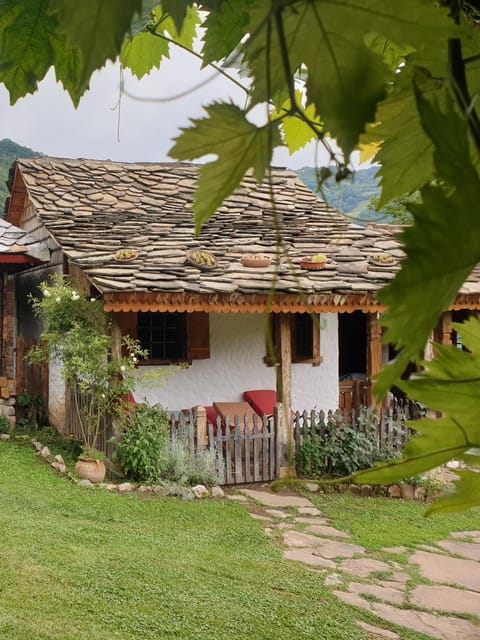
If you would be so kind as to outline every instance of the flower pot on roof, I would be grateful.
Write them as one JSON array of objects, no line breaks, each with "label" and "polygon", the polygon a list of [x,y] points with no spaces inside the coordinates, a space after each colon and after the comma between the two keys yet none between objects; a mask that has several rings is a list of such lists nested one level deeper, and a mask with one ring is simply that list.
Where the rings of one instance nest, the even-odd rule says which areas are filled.
[{"label": "flower pot on roof", "polygon": [[264,254],[245,254],[240,260],[241,264],[245,267],[254,268],[261,268],[268,267],[272,262],[271,256]]},{"label": "flower pot on roof", "polygon": [[217,258],[211,253],[200,249],[195,249],[187,252],[187,262],[198,268],[202,270],[208,270],[213,269],[217,266],[218,262]]},{"label": "flower pot on roof", "polygon": [[133,249],[119,249],[114,255],[114,260],[121,262],[130,262],[134,260],[138,257],[138,251]]},{"label": "flower pot on roof", "polygon": [[311,256],[306,256],[300,259],[300,264],[301,268],[308,270],[317,270],[321,269],[325,267],[327,261],[327,257],[323,254],[318,254]]},{"label": "flower pot on roof", "polygon": [[387,267],[394,265],[397,261],[393,256],[387,253],[382,254],[378,254],[372,255],[369,258],[370,263],[376,266]]}]

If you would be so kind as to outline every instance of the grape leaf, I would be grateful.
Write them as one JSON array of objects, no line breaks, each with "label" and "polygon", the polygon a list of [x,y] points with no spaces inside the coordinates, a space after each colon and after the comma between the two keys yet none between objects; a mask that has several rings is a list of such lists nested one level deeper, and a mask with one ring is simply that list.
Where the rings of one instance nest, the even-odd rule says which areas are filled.
[{"label": "grape leaf", "polygon": [[459,470],[454,472],[459,476],[459,480],[454,480],[455,490],[444,495],[439,498],[430,506],[425,515],[430,515],[438,513],[449,513],[461,511],[471,508],[480,506],[480,474],[476,472],[468,470]]},{"label": "grape leaf", "polygon": [[[360,483],[387,484],[425,471],[456,457],[473,461],[480,446],[480,408],[478,402],[480,391],[480,321],[474,317],[463,324],[453,324],[455,329],[462,332],[463,343],[470,351],[462,351],[453,346],[435,345],[437,356],[434,361],[422,362],[423,369],[409,381],[399,383],[399,387],[406,393],[430,408],[440,411],[444,417],[437,419],[426,418],[407,424],[417,432],[406,445],[402,459],[389,462],[355,475],[354,481]],[[480,482],[466,472],[463,482],[458,483],[457,494],[443,498],[430,512],[456,510],[480,504]]]},{"label": "grape leaf", "polygon": [[[376,142],[381,145],[375,159],[381,165],[378,174],[382,191],[378,205],[381,207],[394,199],[400,194],[410,194],[430,182],[434,174],[433,153],[433,144],[422,127],[413,90],[413,78],[410,69],[404,69],[386,99],[379,104],[376,119],[379,124],[370,128],[361,141]],[[443,89],[444,83],[440,80],[432,79],[427,72],[417,71],[415,78],[423,93],[431,99]]]},{"label": "grape leaf", "polygon": [[125,41],[122,47],[120,58],[121,63],[132,71],[135,76],[140,79],[149,73],[154,68],[160,68],[162,58],[169,58],[170,52],[170,43],[166,38],[160,37],[164,35],[188,48],[192,47],[194,38],[196,34],[196,27],[200,19],[198,12],[195,8],[188,8],[186,18],[182,21],[183,27],[179,34],[172,17],[164,13],[161,8],[157,7],[152,12],[157,23],[146,30]]},{"label": "grape leaf", "polygon": [[58,37],[55,32],[57,24],[56,19],[47,13],[48,0],[8,0],[2,3],[0,17],[0,30],[1,34],[0,49],[0,81],[4,83],[9,92],[11,105],[28,93],[33,93],[37,88],[37,81],[42,79],[50,67],[55,61],[55,51],[62,48]]},{"label": "grape leaf", "polygon": [[[262,102],[285,90],[291,80],[286,73],[285,54],[288,50],[289,71],[294,74],[303,64],[308,68],[307,89],[308,102],[313,103],[325,126],[337,140],[347,155],[354,148],[367,122],[373,121],[376,105],[384,96],[386,83],[392,74],[381,57],[367,47],[365,34],[377,33],[402,45],[410,45],[419,54],[432,48],[445,51],[447,38],[457,30],[445,11],[434,7],[430,0],[405,0],[400,3],[387,3],[376,0],[352,0],[348,3],[338,0],[303,0],[276,10],[267,4],[250,9],[250,38],[245,45],[245,57],[254,78],[253,103]],[[280,14],[286,47],[282,46],[282,35],[279,29]],[[355,29],[345,30],[345,24],[355,24]]]},{"label": "grape leaf", "polygon": [[203,39],[204,44],[202,53],[203,57],[203,67],[212,62],[219,61],[227,57],[238,45],[241,39],[245,34],[245,29],[249,22],[248,14],[246,10],[253,0],[237,0],[234,2],[223,2],[219,11],[211,11],[202,25],[205,29],[205,33]]},{"label": "grape leaf", "polygon": [[163,10],[171,16],[175,24],[178,34],[182,31],[188,8],[193,5],[193,0],[163,0],[161,2]]},{"label": "grape leaf", "polygon": [[217,160],[201,165],[196,188],[193,207],[195,215],[196,232],[213,215],[224,199],[238,187],[246,171],[251,168],[257,181],[262,182],[271,158],[273,148],[281,143],[279,131],[273,123],[259,128],[247,120],[244,112],[236,105],[224,103],[214,103],[206,107],[208,118],[192,120],[193,127],[183,130],[169,154],[177,160],[194,160],[211,153],[217,154]]},{"label": "grape leaf", "polygon": [[[409,206],[416,223],[405,231],[402,238],[408,258],[394,280],[378,294],[378,298],[388,309],[381,322],[387,327],[384,339],[401,351],[393,364],[385,367],[377,377],[375,392],[380,398],[397,381],[410,361],[418,361],[431,331],[442,311],[448,308],[463,283],[480,258],[480,204],[478,198],[480,179],[470,157],[467,124],[455,111],[450,99],[445,99],[445,106],[441,107],[437,98],[430,102],[417,90],[417,103],[423,127],[434,144],[434,164],[438,176],[448,183],[448,191],[441,185],[424,187],[421,191],[422,204]],[[455,243],[451,242],[452,228],[455,233]]]},{"label": "grape leaf", "polygon": [[321,121],[316,115],[315,109],[314,105],[308,105],[304,108],[302,105],[303,100],[301,92],[297,90],[295,93],[297,107],[301,108],[303,114],[310,122],[311,126],[297,114],[284,116],[290,112],[292,107],[290,98],[286,100],[281,107],[273,111],[271,115],[272,119],[281,119],[280,125],[283,135],[283,140],[291,154],[296,152],[317,137],[313,129],[314,126],[317,131],[321,132],[323,128]]},{"label": "grape leaf", "polygon": [[169,44],[165,39],[157,37],[149,32],[144,32],[138,34],[131,39],[125,41],[121,51],[120,61],[123,66],[130,69],[135,76],[140,79],[149,73],[154,68],[159,68],[163,57],[169,58]]},{"label": "grape leaf", "polygon": [[141,0],[131,0],[127,3],[123,0],[92,0],[80,3],[76,0],[50,0],[51,11],[59,21],[61,31],[65,33],[69,48],[78,49],[81,53],[81,70],[74,94],[78,100],[88,86],[91,74],[97,69],[102,67],[108,59],[115,60],[120,52],[124,38],[129,31],[134,15],[141,12],[142,6]]}]

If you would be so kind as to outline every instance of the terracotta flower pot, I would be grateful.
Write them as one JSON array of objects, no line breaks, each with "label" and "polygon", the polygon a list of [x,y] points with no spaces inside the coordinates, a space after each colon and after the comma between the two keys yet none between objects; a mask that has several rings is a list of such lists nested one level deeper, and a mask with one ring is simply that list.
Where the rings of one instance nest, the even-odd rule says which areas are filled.
[{"label": "terracotta flower pot", "polygon": [[79,478],[89,480],[93,483],[101,483],[105,479],[106,469],[104,462],[100,460],[92,460],[79,458],[75,465],[75,471]]},{"label": "terracotta flower pot", "polygon": [[308,270],[317,270],[322,269],[326,266],[327,258],[323,260],[314,260],[313,257],[304,257],[300,259],[300,264],[301,268]]},{"label": "terracotta flower pot", "polygon": [[267,255],[263,254],[259,254],[255,255],[253,254],[251,255],[247,255],[243,256],[240,260],[241,264],[245,267],[255,268],[256,267],[268,267],[271,263],[271,257]]}]

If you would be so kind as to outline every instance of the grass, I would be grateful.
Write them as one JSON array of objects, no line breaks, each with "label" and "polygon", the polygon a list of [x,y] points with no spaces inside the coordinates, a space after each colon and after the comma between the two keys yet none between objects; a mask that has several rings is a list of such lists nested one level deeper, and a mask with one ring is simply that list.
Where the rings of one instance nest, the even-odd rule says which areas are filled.
[{"label": "grass", "polygon": [[[337,600],[323,584],[323,577],[296,563],[284,560],[278,547],[265,536],[260,523],[250,517],[245,507],[229,501],[183,502],[177,499],[145,498],[140,495],[122,495],[76,487],[64,479],[55,478],[48,466],[35,457],[31,446],[0,442],[0,520],[1,542],[0,567],[0,637],[12,640],[141,640],[263,639],[294,640],[300,639],[361,640],[367,637],[354,623],[357,618],[372,619]],[[404,638],[422,637],[412,634]]]},{"label": "grass", "polygon": [[359,544],[371,551],[376,551],[386,547],[404,546],[410,548],[420,544],[430,545],[441,540],[449,538],[451,532],[458,531],[480,530],[480,508],[454,514],[439,514],[424,518],[427,507],[424,503],[384,498],[363,498],[347,494],[308,494],[309,499],[331,520],[333,526],[350,534],[352,542]]}]

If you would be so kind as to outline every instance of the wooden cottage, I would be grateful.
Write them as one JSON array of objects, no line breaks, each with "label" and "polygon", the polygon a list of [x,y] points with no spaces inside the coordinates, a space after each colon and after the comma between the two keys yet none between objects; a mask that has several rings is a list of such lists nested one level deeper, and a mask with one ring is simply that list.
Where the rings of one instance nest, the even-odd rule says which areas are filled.
[{"label": "wooden cottage", "polygon": [[[27,369],[22,364],[24,348],[38,338],[38,328],[25,299],[52,272],[68,274],[78,289],[89,296],[102,297],[105,309],[112,314],[113,331],[118,340],[123,333],[138,338],[151,355],[141,366],[166,368],[179,363],[187,363],[157,389],[139,389],[138,398],[161,403],[171,410],[243,400],[245,390],[275,390],[288,409],[335,409],[340,404],[372,402],[370,380],[390,354],[382,345],[379,318],[382,309],[374,298],[377,291],[394,276],[403,253],[392,228],[365,228],[351,223],[316,197],[291,170],[275,169],[272,174],[273,204],[268,184],[257,185],[253,178],[246,177],[237,192],[228,199],[199,234],[195,235],[190,207],[198,166],[173,163],[135,164],[44,157],[17,161],[12,168],[9,181],[11,196],[6,208],[6,220],[28,234],[49,253],[48,262],[43,259],[14,275],[15,291],[19,312],[15,320],[19,338],[15,372],[5,369],[15,381],[16,392],[28,388]],[[52,423],[66,430],[65,393],[58,371],[52,366],[42,390]],[[480,303],[479,273],[473,274],[454,308],[477,309]],[[301,267],[300,258],[321,253],[328,257],[324,269],[308,270]],[[270,266],[245,266],[243,258],[260,254],[272,257]],[[212,254],[212,264],[197,265],[187,258],[190,251]],[[265,327],[270,324],[276,359],[267,348]],[[447,315],[441,325],[443,342],[450,340]],[[115,259],[118,250],[128,250],[129,262]],[[4,312],[4,324],[12,321],[12,306]]]}]

